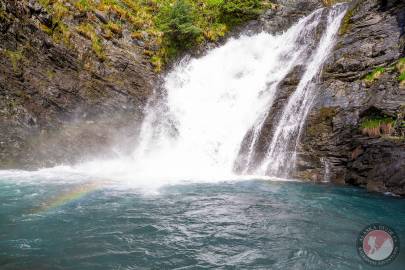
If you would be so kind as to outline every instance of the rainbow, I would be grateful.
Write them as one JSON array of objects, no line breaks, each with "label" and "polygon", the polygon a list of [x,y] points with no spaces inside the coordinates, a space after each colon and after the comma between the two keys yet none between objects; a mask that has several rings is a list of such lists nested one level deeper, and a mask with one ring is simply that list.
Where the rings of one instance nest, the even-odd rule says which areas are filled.
[{"label": "rainbow", "polygon": [[40,207],[36,208],[31,211],[32,214],[37,214],[45,212],[52,210],[79,199],[84,197],[94,191],[98,189],[100,185],[100,183],[91,182],[91,183],[82,184],[73,188],[66,192],[64,192],[55,197],[54,197],[49,200],[44,202]]}]

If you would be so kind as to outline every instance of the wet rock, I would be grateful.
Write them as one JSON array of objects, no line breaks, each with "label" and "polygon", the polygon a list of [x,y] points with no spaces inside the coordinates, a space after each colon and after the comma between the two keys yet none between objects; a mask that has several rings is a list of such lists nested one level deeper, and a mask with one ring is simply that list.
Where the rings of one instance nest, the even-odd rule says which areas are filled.
[{"label": "wet rock", "polygon": [[[351,18],[345,22],[342,27],[346,29],[339,37],[335,50],[326,64],[323,73],[323,80],[319,88],[317,99],[306,124],[305,133],[300,146],[301,152],[299,164],[307,162],[312,163],[314,168],[298,167],[297,175],[313,174],[315,169],[322,180],[325,167],[321,161],[326,160],[330,165],[330,178],[333,182],[350,184],[364,187],[371,191],[382,192],[389,192],[405,196],[405,155],[404,140],[398,124],[405,120],[402,111],[405,106],[405,92],[398,81],[399,73],[395,67],[396,63],[403,55],[403,27],[401,23],[405,9],[405,3],[401,1],[389,1],[383,9],[378,1],[370,0],[354,1],[359,3],[351,12]],[[390,117],[396,120],[396,126],[394,134],[373,138],[362,133],[360,124],[365,118],[376,117]],[[365,82],[364,77],[378,67],[383,67],[385,72],[371,82]],[[333,114],[325,117],[325,109],[334,110]]]},{"label": "wet rock", "polygon": [[269,10],[261,16],[258,22],[262,29],[270,33],[280,33],[285,31],[300,19],[305,16],[309,14],[315,10],[322,7],[322,1],[317,0],[305,1],[277,0],[279,1],[275,1],[276,7],[277,8]]}]

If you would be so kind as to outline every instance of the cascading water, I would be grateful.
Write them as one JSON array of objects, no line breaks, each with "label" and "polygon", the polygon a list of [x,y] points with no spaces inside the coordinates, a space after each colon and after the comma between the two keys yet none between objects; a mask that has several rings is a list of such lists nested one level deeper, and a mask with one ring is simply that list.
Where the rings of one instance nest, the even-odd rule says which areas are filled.
[{"label": "cascading water", "polygon": [[301,131],[311,107],[313,101],[316,95],[315,92],[316,83],[323,64],[332,50],[334,44],[335,38],[346,10],[346,6],[338,5],[332,9],[329,13],[327,21],[327,28],[315,52],[312,56],[304,74],[296,90],[290,98],[283,111],[282,116],[277,125],[264,162],[260,168],[258,173],[268,173],[279,176],[287,176],[294,166],[295,162],[297,145],[299,142]]},{"label": "cascading water", "polygon": [[[40,176],[45,179],[63,177],[69,181],[80,175],[85,176],[89,179],[103,179],[124,181],[147,189],[186,180],[195,180],[214,181],[241,177],[233,171],[244,140],[249,131],[253,134],[246,153],[247,167],[256,162],[253,158],[256,146],[264,121],[267,117],[277,95],[280,84],[296,66],[304,66],[306,70],[297,89],[290,98],[276,127],[266,157],[253,173],[257,176],[274,175],[279,176],[286,164],[292,162],[299,135],[314,96],[314,83],[324,62],[334,43],[334,39],[345,10],[345,5],[339,5],[329,9],[320,9],[302,19],[283,34],[273,35],[264,32],[251,36],[243,35],[236,39],[231,39],[224,45],[211,51],[204,58],[185,60],[178,65],[165,78],[163,87],[165,96],[153,99],[148,107],[140,135],[140,139],[132,155],[108,160],[98,160],[71,167],[59,167],[34,173],[20,172],[5,173],[7,177],[21,177],[25,179]],[[325,30],[325,16],[327,20]],[[245,170],[245,174],[252,173]]]},{"label": "cascading water", "polygon": [[[344,14],[345,7],[341,5],[328,10],[320,9],[301,20],[282,35],[275,36],[265,33],[232,39],[223,46],[212,51],[204,57],[179,64],[165,79],[164,87],[167,91],[167,98],[149,109],[148,117],[144,124],[141,134],[142,141],[133,156],[137,173],[145,176],[156,175],[158,169],[162,177],[172,177],[185,179],[199,177],[228,177],[233,175],[234,164],[243,140],[248,131],[253,128],[253,137],[250,143],[247,160],[249,164],[264,121],[274,100],[279,84],[296,65],[306,65],[306,70],[297,89],[290,99],[278,124],[266,158],[257,173],[259,175],[272,174],[279,175],[279,171],[284,168],[286,163],[292,162],[300,130],[304,122],[312,101],[314,80],[334,43],[334,39]],[[325,12],[327,16],[327,26],[318,45],[317,35],[321,26]],[[156,126],[156,120],[160,118],[166,121]],[[167,107],[167,111],[163,114],[161,108]]]},{"label": "cascading water", "polygon": [[[198,176],[215,177],[228,177],[233,174],[233,166],[243,139],[246,133],[252,126],[272,104],[278,85],[295,66],[307,61],[309,49],[313,44],[315,32],[323,11],[317,11],[297,24],[284,34],[279,36],[263,33],[253,36],[243,36],[238,39],[233,39],[221,47],[212,51],[205,57],[180,64],[165,79],[164,87],[167,91],[167,98],[160,103],[150,108],[141,133],[141,142],[134,154],[135,164],[139,173],[146,175],[156,174],[156,166],[164,177],[192,178]],[[158,118],[166,119],[165,123],[155,124]],[[167,107],[168,111],[162,114],[161,107]]]}]

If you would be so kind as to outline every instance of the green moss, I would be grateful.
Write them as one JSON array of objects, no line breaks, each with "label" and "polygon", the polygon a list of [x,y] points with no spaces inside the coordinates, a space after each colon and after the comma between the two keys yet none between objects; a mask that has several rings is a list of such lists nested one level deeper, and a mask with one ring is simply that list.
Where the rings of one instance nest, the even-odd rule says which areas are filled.
[{"label": "green moss", "polygon": [[61,21],[69,12],[68,8],[64,5],[64,3],[58,1],[54,3],[52,7],[52,21],[54,26],[60,23]]},{"label": "green moss", "polygon": [[336,109],[332,107],[324,107],[320,109],[319,114],[319,119],[320,121],[324,121],[330,119],[332,119],[337,113]]},{"label": "green moss", "polygon": [[23,55],[22,50],[14,51],[6,50],[5,53],[6,55],[9,59],[12,66],[14,72],[17,72],[19,68],[19,65],[24,56]]},{"label": "green moss", "polygon": [[40,4],[41,5],[46,8],[48,8],[50,5],[52,1],[50,0],[38,0],[38,1]]},{"label": "green moss", "polygon": [[63,21],[69,14],[69,10],[64,1],[60,0],[40,0],[39,2],[48,12],[52,17],[52,26],[47,26],[43,24],[40,24],[40,29],[52,37],[52,38],[55,43],[63,43],[68,46],[71,46],[70,41],[71,36],[71,32],[69,28]]},{"label": "green moss", "polygon": [[[358,8],[363,1],[364,0],[355,0],[352,5],[348,10],[345,15],[342,21],[339,31],[339,35],[343,35],[347,33],[347,32],[350,28],[351,19],[357,11]],[[349,2],[347,1],[340,1],[328,0],[324,0],[324,3],[327,4],[330,2]]]},{"label": "green moss", "polygon": [[48,79],[50,80],[54,79],[54,78],[56,74],[53,70],[47,70],[47,73],[46,71]]},{"label": "green moss", "polygon": [[88,23],[84,23],[84,24],[79,25],[76,29],[80,34],[91,41],[92,50],[99,59],[101,61],[102,61],[106,60],[106,56],[104,50],[104,49],[101,38],[98,36],[93,25]]},{"label": "green moss", "polygon": [[95,36],[95,31],[93,25],[92,25],[88,23],[82,23],[84,24],[80,24],[76,29],[78,32],[80,34],[86,38],[91,40],[93,36],[94,34]]},{"label": "green moss", "polygon": [[119,35],[123,34],[122,33],[122,25],[118,23],[114,22],[112,22],[110,21],[105,27],[113,33]]},{"label": "green moss", "polygon": [[382,74],[386,71],[386,69],[382,67],[377,67],[370,73],[365,76],[364,79],[365,82],[370,84],[374,82],[375,80],[379,79]]},{"label": "green moss", "polygon": [[101,61],[105,61],[106,59],[106,57],[103,46],[101,39],[97,37],[93,37],[92,40],[92,49],[93,51],[99,59]]},{"label": "green moss", "polygon": [[9,14],[6,12],[5,7],[4,8],[1,4],[0,6],[0,22],[5,21],[7,21],[9,18]]},{"label": "green moss", "polygon": [[348,10],[343,19],[339,30],[339,35],[343,35],[346,34],[350,26],[350,21],[353,15],[353,9],[349,9],[351,10]]},{"label": "green moss", "polygon": [[401,73],[401,74],[398,78],[399,81],[401,82],[405,81],[405,72]]},{"label": "green moss", "polygon": [[154,66],[156,71],[159,72],[162,70],[163,63],[162,58],[156,55],[155,55],[151,57],[151,62],[153,66]]},{"label": "green moss", "polygon": [[322,107],[319,111],[308,123],[306,132],[309,137],[316,137],[323,136],[330,133],[333,125],[332,122],[334,117],[337,113],[337,109],[333,107]]},{"label": "green moss", "polygon": [[397,70],[400,74],[398,78],[398,80],[401,84],[405,83],[405,58],[400,58],[402,59],[399,59],[396,65]]},{"label": "green moss", "polygon": [[63,43],[68,46],[71,46],[70,40],[71,38],[71,33],[67,25],[63,23],[59,23],[58,25],[53,32],[52,36],[54,41],[57,43]]},{"label": "green moss", "polygon": [[76,2],[75,0],[74,6],[81,12],[87,12],[93,9],[93,8],[95,4],[93,1],[89,0],[77,0]]},{"label": "green moss", "polygon": [[405,56],[404,58],[400,58],[397,63],[397,66],[398,70],[402,72],[405,71]]}]

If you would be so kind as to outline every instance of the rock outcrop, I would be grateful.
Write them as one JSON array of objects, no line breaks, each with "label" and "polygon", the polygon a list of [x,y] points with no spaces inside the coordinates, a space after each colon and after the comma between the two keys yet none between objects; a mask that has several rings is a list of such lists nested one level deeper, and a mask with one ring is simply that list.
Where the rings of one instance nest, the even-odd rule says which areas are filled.
[{"label": "rock outcrop", "polygon": [[296,176],[313,180],[321,180],[327,178],[336,183],[344,183],[367,187],[369,191],[388,192],[405,196],[405,86],[400,82],[403,71],[402,63],[404,52],[405,1],[397,1],[359,0],[353,1],[341,27],[338,43],[323,71],[321,84],[318,89],[318,97],[307,122],[301,145]]},{"label": "rock outcrop", "polygon": [[[55,165],[64,162],[71,162],[98,154],[106,155],[113,154],[111,145],[116,145],[119,152],[119,145],[125,145],[130,140],[134,140],[137,134],[137,126],[142,119],[143,108],[147,99],[152,93],[155,77],[152,66],[145,59],[140,49],[124,36],[112,41],[105,40],[104,59],[91,50],[91,40],[77,33],[69,33],[69,42],[64,42],[63,32],[59,41],[45,32],[43,27],[51,28],[53,17],[36,1],[0,0],[0,162],[0,168],[29,168]],[[84,13],[74,15],[70,21],[103,20],[102,14],[97,15]]]}]

